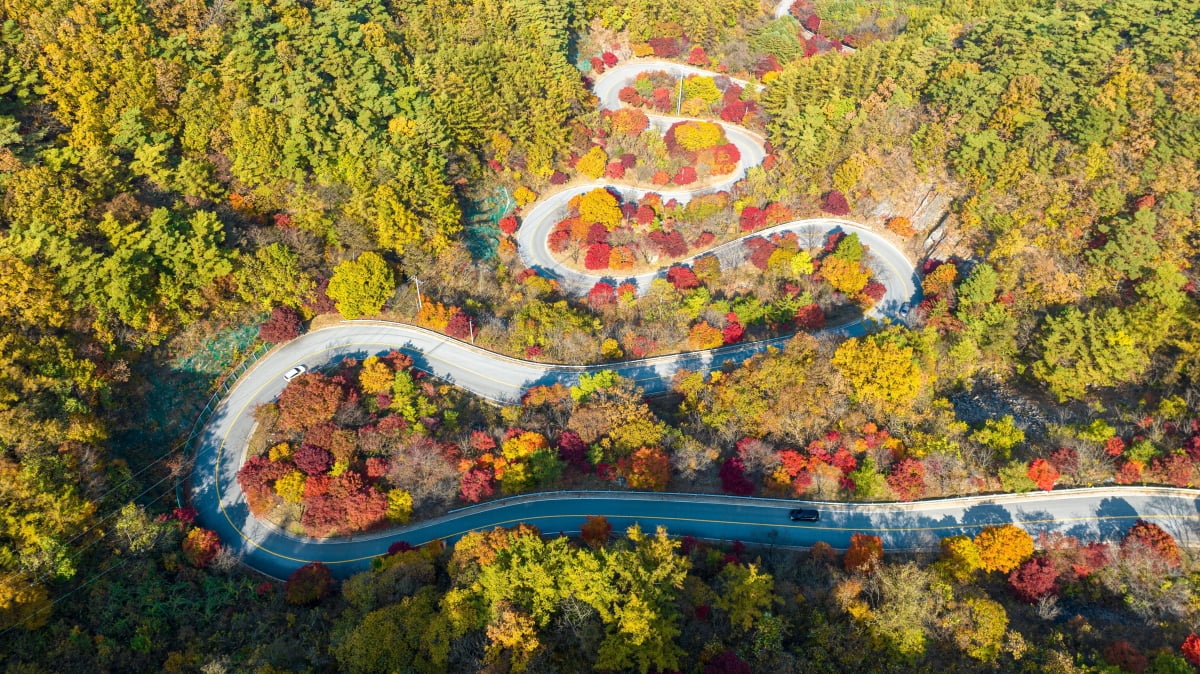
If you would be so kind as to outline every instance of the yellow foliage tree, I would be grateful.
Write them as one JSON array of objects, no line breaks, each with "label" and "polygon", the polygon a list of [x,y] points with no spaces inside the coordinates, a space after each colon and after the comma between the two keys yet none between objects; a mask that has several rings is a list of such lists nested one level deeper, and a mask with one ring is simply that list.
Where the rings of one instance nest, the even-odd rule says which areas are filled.
[{"label": "yellow foliage tree", "polygon": [[529,616],[514,610],[505,610],[499,614],[494,622],[488,626],[486,631],[489,642],[486,651],[486,660],[491,663],[497,663],[503,653],[508,653],[512,672],[524,672],[531,659],[541,647],[537,634],[536,622]]},{"label": "yellow foliage tree", "polygon": [[536,432],[526,431],[504,441],[501,446],[501,452],[505,459],[513,461],[525,458],[540,450],[549,448],[549,443],[545,436]]},{"label": "yellow foliage tree", "polygon": [[713,603],[714,607],[726,613],[732,627],[741,632],[749,632],[770,610],[772,606],[778,599],[774,593],[774,581],[772,575],[761,571],[756,564],[727,564],[721,572],[719,578],[721,592]]},{"label": "yellow foliage tree", "polygon": [[1008,617],[1005,608],[997,602],[982,598],[970,598],[965,603],[965,613],[963,622],[956,631],[956,643],[969,656],[983,662],[989,662],[995,660],[1002,650],[1008,624]]},{"label": "yellow foliage tree", "polygon": [[696,97],[684,100],[680,106],[680,113],[685,116],[700,116],[710,111],[711,105],[702,98]]},{"label": "yellow foliage tree", "polygon": [[604,174],[608,160],[608,155],[600,146],[593,146],[590,150],[577,160],[575,167],[579,172],[593,179],[598,179]]},{"label": "yellow foliage tree", "polygon": [[387,516],[390,521],[402,524],[407,524],[410,520],[413,509],[413,498],[410,492],[402,489],[393,489],[387,493],[388,507],[387,512]]},{"label": "yellow foliage tree", "polygon": [[712,122],[691,121],[681,123],[675,126],[674,135],[676,143],[683,149],[690,151],[697,151],[713,147],[726,142],[724,130],[721,126]]},{"label": "yellow foliage tree", "polygon": [[790,265],[791,271],[794,276],[811,275],[814,270],[813,260],[810,254],[806,251],[800,250],[790,259]]},{"label": "yellow foliage tree", "polygon": [[833,176],[833,180],[834,188],[844,193],[849,194],[852,189],[861,179],[866,167],[866,160],[862,155],[856,154],[850,157],[837,167]]},{"label": "yellow foliage tree", "polygon": [[395,377],[395,372],[389,364],[374,355],[364,360],[359,376],[359,385],[364,393],[375,395],[382,393],[389,392],[392,388]]},{"label": "yellow foliage tree", "polygon": [[297,470],[293,470],[277,480],[275,484],[275,490],[278,495],[286,501],[290,503],[297,504],[302,501],[306,477],[303,473]]},{"label": "yellow foliage tree", "polygon": [[290,458],[292,455],[292,447],[287,443],[279,443],[269,449],[268,454],[268,458],[272,461],[277,461]]},{"label": "yellow foliage tree", "polygon": [[684,99],[700,98],[710,105],[721,99],[723,94],[716,85],[712,77],[694,75],[684,79],[683,84],[683,95]]},{"label": "yellow foliage tree", "polygon": [[869,279],[866,271],[859,262],[851,261],[835,256],[827,256],[822,261],[820,272],[833,288],[847,295],[855,295],[865,288]]},{"label": "yellow foliage tree", "polygon": [[861,402],[877,403],[893,409],[911,404],[920,392],[922,377],[911,347],[901,344],[895,333],[888,332],[861,338],[852,338],[841,344],[835,353],[832,363],[849,384],[852,390],[852,397]]},{"label": "yellow foliage tree", "polygon": [[534,191],[527,187],[523,186],[518,186],[513,193],[513,197],[519,207],[522,207],[535,201],[538,195]]},{"label": "yellow foliage tree", "polygon": [[614,229],[622,219],[622,213],[617,198],[608,190],[601,188],[596,188],[585,194],[579,199],[578,208],[581,220],[585,223],[600,223],[610,230]]},{"label": "yellow foliage tree", "polygon": [[987,572],[998,571],[1007,574],[1033,555],[1034,545],[1031,536],[1024,530],[1012,524],[986,527],[975,536],[974,542],[979,552],[981,568]]},{"label": "yellow foliage tree", "polygon": [[946,537],[940,541],[941,557],[937,564],[940,569],[953,579],[962,582],[967,582],[982,565],[979,549],[970,537],[963,535]]},{"label": "yellow foliage tree", "polygon": [[45,625],[50,615],[50,606],[45,589],[39,585],[32,585],[20,576],[12,575],[0,581],[0,629],[7,629],[19,624],[27,630],[37,629]]},{"label": "yellow foliage tree", "polygon": [[606,338],[601,345],[601,350],[604,357],[613,360],[623,358],[623,353],[620,344],[616,339],[610,338]]}]

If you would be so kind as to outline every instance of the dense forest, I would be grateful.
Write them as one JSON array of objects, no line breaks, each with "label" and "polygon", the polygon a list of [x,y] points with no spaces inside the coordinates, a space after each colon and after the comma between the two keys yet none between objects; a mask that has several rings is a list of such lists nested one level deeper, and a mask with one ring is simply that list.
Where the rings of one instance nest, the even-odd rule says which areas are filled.
[{"label": "dense forest", "polygon": [[[532,528],[471,534],[456,545],[394,550],[340,586],[315,566],[282,584],[247,571],[186,506],[189,437],[201,409],[227,387],[236,362],[339,318],[373,317],[416,324],[500,353],[547,362],[604,363],[802,332],[787,345],[720,372],[680,374],[669,395],[647,400],[635,384],[602,372],[573,388],[535,387],[517,404],[499,408],[427,377],[399,352],[306,374],[256,414],[262,423],[239,481],[257,514],[318,537],[392,526],[460,504],[553,487],[627,488],[874,501],[1110,484],[1200,484],[1200,310],[1195,269],[1200,221],[1200,0],[797,0],[781,19],[751,0],[268,0],[0,0],[0,646],[4,671],[783,671],[1189,671],[1200,664],[1200,565],[1150,524],[1111,541],[1076,541],[997,532],[1020,558],[980,561],[994,541],[946,539],[939,555],[885,555],[865,536],[849,551],[755,549],[586,524],[582,541],[539,536]],[[737,163],[718,127],[704,119],[736,123],[765,134],[769,156],[733,188],[680,205],[655,197],[621,202],[605,190],[575,202],[549,243],[580,268],[623,270],[682,261],[644,293],[604,282],[578,297],[521,263],[513,234],[539,197],[601,176],[649,186],[701,185]],[[923,298],[906,318],[844,341],[820,330],[869,309],[883,293],[858,239],[752,238],[742,265],[688,259],[707,247],[793,218],[843,216],[884,232],[917,261]],[[692,64],[725,75],[677,82],[692,121],[659,135],[644,116],[671,107],[673,80],[663,72],[630,81],[621,113],[599,110],[590,86],[607,67],[643,56]]]}]

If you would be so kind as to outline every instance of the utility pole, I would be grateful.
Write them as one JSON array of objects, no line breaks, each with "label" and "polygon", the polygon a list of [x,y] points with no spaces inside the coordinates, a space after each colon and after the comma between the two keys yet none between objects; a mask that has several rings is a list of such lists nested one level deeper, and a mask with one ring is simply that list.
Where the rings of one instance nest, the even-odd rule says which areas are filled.
[{"label": "utility pole", "polygon": [[472,344],[474,343],[473,320],[470,316],[468,319],[469,324],[470,336],[470,340]]},{"label": "utility pole", "polygon": [[420,288],[423,281],[416,277],[413,277],[411,280],[415,285],[418,303],[418,312],[420,312],[423,307],[423,303]]},{"label": "utility pole", "polygon": [[683,90],[683,77],[681,76],[678,81],[677,109],[676,114],[677,116],[681,114],[681,109]]}]

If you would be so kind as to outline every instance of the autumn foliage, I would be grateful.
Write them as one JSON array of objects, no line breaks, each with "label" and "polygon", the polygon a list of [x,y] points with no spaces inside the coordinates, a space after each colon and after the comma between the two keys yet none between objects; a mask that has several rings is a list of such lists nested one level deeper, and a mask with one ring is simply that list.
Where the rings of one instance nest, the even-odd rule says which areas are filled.
[{"label": "autumn foliage", "polygon": [[1056,593],[1058,589],[1057,580],[1058,574],[1052,561],[1046,557],[1034,557],[1027,560],[1009,574],[1008,581],[1011,589],[1018,599],[1027,603],[1034,603],[1046,596]]},{"label": "autumn foliage", "polygon": [[671,465],[669,456],[661,448],[650,448],[644,447],[635,451],[630,457],[622,458],[618,464],[620,472],[624,474],[628,485],[636,489],[645,489],[653,491],[664,491],[670,478]]},{"label": "autumn foliage", "polygon": [[1033,540],[1026,531],[1012,524],[984,527],[975,537],[974,541],[979,551],[981,568],[986,572],[997,571],[1007,573],[1016,568],[1033,554],[1034,550]]},{"label": "autumn foliage", "polygon": [[190,530],[182,543],[182,549],[185,561],[192,566],[198,568],[204,568],[214,559],[220,550],[221,546],[219,538],[215,532],[207,529],[197,527]]},{"label": "autumn foliage", "polygon": [[839,216],[849,213],[850,208],[847,200],[844,194],[837,190],[832,190],[826,194],[823,198],[821,206],[822,210],[832,215]]},{"label": "autumn foliage", "polygon": [[1030,464],[1027,472],[1029,477],[1041,490],[1050,491],[1054,488],[1055,483],[1060,476],[1059,471],[1049,462],[1045,459],[1039,458],[1033,460]]},{"label": "autumn foliage", "polygon": [[897,498],[903,501],[912,501],[920,499],[924,495],[925,487],[925,472],[923,464],[918,460],[910,458],[906,458],[897,463],[888,474],[887,481]]},{"label": "autumn foliage", "polygon": [[701,321],[693,326],[689,334],[688,341],[689,347],[694,350],[704,350],[719,347],[725,343],[725,338],[721,329],[711,325],[706,321]]},{"label": "autumn foliage", "polygon": [[613,531],[613,527],[604,516],[588,516],[585,523],[581,527],[581,537],[586,544],[594,549],[602,548],[608,541]]},{"label": "autumn foliage", "polygon": [[299,313],[291,307],[282,306],[274,308],[268,318],[259,326],[259,336],[263,341],[271,343],[281,343],[289,341],[295,338],[301,333],[302,323]]},{"label": "autumn foliage", "polygon": [[1121,554],[1125,556],[1138,554],[1142,551],[1148,551],[1168,566],[1173,567],[1179,567],[1181,563],[1181,555],[1177,544],[1173,537],[1158,525],[1138,519],[1121,541]]},{"label": "autumn foliage", "polygon": [[843,559],[843,566],[848,571],[869,574],[874,572],[882,562],[883,554],[882,538],[878,536],[859,533],[854,533],[851,537],[851,542]]},{"label": "autumn foliage", "polygon": [[1193,666],[1200,667],[1200,635],[1191,632],[1186,638],[1181,646],[1181,650],[1184,656]]},{"label": "autumn foliage", "polygon": [[329,567],[320,562],[311,562],[299,568],[290,575],[285,584],[285,598],[289,603],[299,605],[308,605],[316,603],[331,592],[335,583]]},{"label": "autumn foliage", "polygon": [[301,375],[291,381],[281,394],[278,404],[280,414],[279,423],[283,428],[291,430],[301,430],[331,420],[344,399],[345,395],[343,388],[322,374],[310,372]]},{"label": "autumn foliage", "polygon": [[744,464],[740,456],[731,456],[724,461],[719,471],[723,491],[736,495],[748,495],[754,492],[754,484],[746,477]]}]

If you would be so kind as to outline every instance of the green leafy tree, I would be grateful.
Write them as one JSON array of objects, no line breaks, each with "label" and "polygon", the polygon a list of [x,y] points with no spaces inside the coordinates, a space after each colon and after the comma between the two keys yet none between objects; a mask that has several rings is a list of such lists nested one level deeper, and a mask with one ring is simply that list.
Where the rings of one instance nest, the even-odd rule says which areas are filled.
[{"label": "green leafy tree", "polygon": [[237,274],[239,296],[245,301],[256,304],[263,310],[269,310],[278,304],[300,309],[308,299],[315,286],[312,278],[300,270],[298,259],[294,252],[284,244],[275,243],[257,250],[250,256],[244,257]]},{"label": "green leafy tree", "polygon": [[1150,362],[1144,345],[1139,344],[1125,312],[1115,307],[1082,312],[1074,308],[1069,308],[1059,315],[1047,317],[1038,341],[1042,358],[1033,364],[1033,374],[1043,381],[1060,402],[1084,397],[1090,390],[1114,386],[1131,382],[1141,374]]},{"label": "green leafy tree", "polygon": [[335,269],[326,293],[335,301],[339,313],[345,318],[352,319],[367,315],[378,313],[395,291],[395,278],[391,268],[383,258],[372,252],[365,252],[353,261],[348,260],[341,263]]},{"label": "green leafy tree", "polygon": [[982,427],[971,433],[970,439],[992,450],[998,458],[1003,460],[1011,457],[1012,450],[1025,441],[1025,433],[1017,427],[1012,415],[1005,415],[998,420],[994,419],[987,419]]},{"label": "green leafy tree", "polygon": [[731,625],[740,632],[748,632],[767,614],[777,599],[774,594],[774,581],[771,575],[760,570],[756,564],[728,564],[721,571],[718,581],[718,595],[713,607],[725,612]]}]

